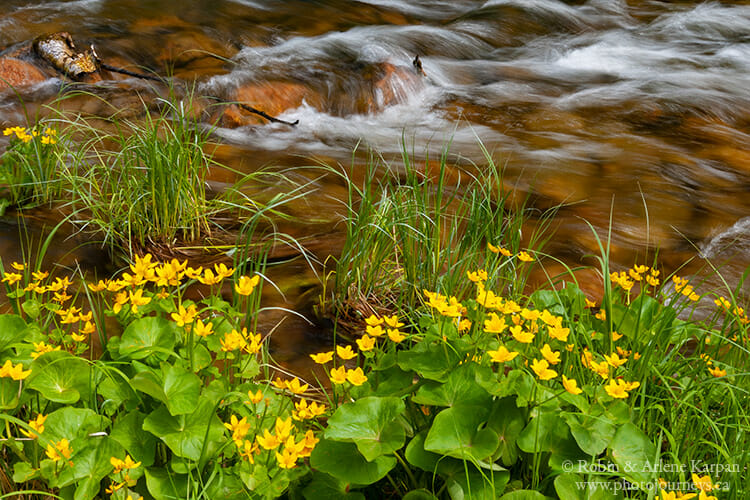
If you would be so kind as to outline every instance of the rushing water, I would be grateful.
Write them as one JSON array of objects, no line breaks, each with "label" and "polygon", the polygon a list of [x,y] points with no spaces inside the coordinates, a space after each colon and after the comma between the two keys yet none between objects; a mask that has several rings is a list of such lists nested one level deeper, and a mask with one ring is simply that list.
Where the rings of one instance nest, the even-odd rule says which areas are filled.
[{"label": "rushing water", "polygon": [[[542,209],[562,204],[556,220],[557,234],[546,250],[571,265],[594,262],[586,256],[600,253],[589,222],[603,238],[611,226],[613,263],[624,266],[657,253],[668,271],[697,256],[682,274],[699,273],[707,257],[736,285],[750,258],[750,2],[493,0],[483,1],[410,0],[319,1],[283,0],[193,0],[169,1],[113,0],[38,1],[6,0],[0,5],[0,46],[9,46],[55,31],[69,31],[82,48],[92,43],[101,57],[115,66],[146,69],[197,82],[197,93],[241,100],[300,125],[265,124],[238,109],[223,111],[216,134],[225,144],[219,159],[246,172],[267,165],[289,166],[312,163],[311,158],[348,165],[357,143],[376,149],[388,160],[398,158],[404,140],[417,157],[434,157],[450,142],[450,165],[483,164],[480,140],[505,169],[505,179],[534,206]],[[337,252],[342,237],[335,224],[341,211],[342,187],[332,179],[310,175],[318,192],[295,210],[301,221],[289,232],[307,237],[319,260]],[[145,82],[129,78],[106,90],[109,101],[138,107],[132,89],[147,90]],[[293,299],[315,279],[298,260],[279,276],[306,273],[301,286],[288,277],[289,307],[305,308]],[[4,126],[18,123],[22,115],[14,96],[7,91],[0,97],[0,120]],[[24,94],[32,103],[52,99],[60,82],[53,79],[36,84]],[[305,344],[316,329],[297,326],[294,344]],[[3,231],[6,246],[17,240],[14,227]],[[411,66],[416,54],[423,61],[424,77]],[[591,272],[584,284],[590,291],[599,288]]]}]

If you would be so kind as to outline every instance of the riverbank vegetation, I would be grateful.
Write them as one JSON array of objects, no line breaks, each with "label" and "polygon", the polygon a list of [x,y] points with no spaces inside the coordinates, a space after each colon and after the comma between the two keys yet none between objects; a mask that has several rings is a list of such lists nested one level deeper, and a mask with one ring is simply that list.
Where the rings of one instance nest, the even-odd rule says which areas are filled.
[{"label": "riverbank vegetation", "polygon": [[[285,200],[277,198],[264,207],[205,196],[204,181],[212,160],[205,147],[210,133],[173,116],[181,110],[173,107],[146,125],[80,142],[74,120],[5,130],[12,138],[1,163],[7,208],[58,203],[84,231],[91,225],[132,258],[124,271],[100,280],[41,267],[39,259],[1,263],[8,308],[0,317],[0,417],[3,421],[0,478],[5,493],[44,491],[61,498],[239,498],[578,499],[655,498],[743,499],[748,491],[748,440],[747,313],[734,290],[703,292],[699,284],[661,269],[657,261],[637,262],[627,270],[611,269],[607,239],[599,240],[602,296],[586,296],[571,269],[532,290],[526,285],[530,270],[552,258],[542,251],[554,213],[535,214],[511,196],[489,154],[481,172],[448,184],[445,157],[418,169],[408,156],[381,181],[368,174],[359,186],[342,172],[348,191],[345,247],[329,267],[319,306],[337,325],[331,347],[311,356],[320,369],[304,375],[283,373],[269,351],[269,338],[284,331],[259,331],[260,290],[267,285],[267,252],[246,252],[258,218],[247,217],[233,260],[204,266],[163,254],[170,241],[192,241],[210,234],[218,212],[248,206],[257,213],[272,214]],[[523,235],[525,217],[538,218],[534,235]],[[711,303],[710,314],[697,314],[697,303]]]}]

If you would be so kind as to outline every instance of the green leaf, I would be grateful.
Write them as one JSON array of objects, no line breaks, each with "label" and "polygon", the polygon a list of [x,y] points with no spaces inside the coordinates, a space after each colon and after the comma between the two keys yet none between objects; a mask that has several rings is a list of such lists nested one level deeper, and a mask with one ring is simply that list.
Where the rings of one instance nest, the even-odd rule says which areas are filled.
[{"label": "green leaf", "polygon": [[564,413],[559,414],[567,423],[579,447],[589,455],[596,456],[604,452],[615,433],[615,426],[606,415]]},{"label": "green leaf", "polygon": [[111,434],[111,438],[118,442],[131,456],[136,461],[142,462],[143,467],[150,467],[154,462],[157,441],[154,435],[143,430],[143,424],[147,415],[137,411],[132,411],[124,415],[120,415],[115,422]]},{"label": "green leaf", "polygon": [[468,406],[481,406],[491,404],[492,396],[481,386],[477,382],[478,371],[492,371],[487,367],[481,367],[474,363],[466,363],[453,370],[446,381],[442,383],[431,381],[421,387],[413,397],[413,401],[418,404],[441,406],[463,405]]},{"label": "green leaf", "polygon": [[143,359],[154,353],[172,353],[179,335],[176,324],[162,317],[144,317],[134,321],[127,326],[121,337],[119,348],[119,355],[132,359]]},{"label": "green leaf", "polygon": [[516,406],[521,407],[528,406],[535,383],[533,378],[526,371],[519,369],[515,369],[510,371],[507,375],[501,382],[500,391],[494,394],[500,398],[512,395],[516,395]]},{"label": "green leaf", "polygon": [[91,366],[84,360],[74,356],[65,351],[53,351],[45,354],[33,361],[31,365],[32,371],[26,382],[28,387],[40,392],[45,398],[51,401],[66,404],[72,404],[78,401],[82,395],[88,397],[91,386]]},{"label": "green leaf", "polygon": [[402,500],[438,500],[436,496],[431,492],[424,489],[414,490],[410,491],[405,495],[404,495]]},{"label": "green leaf", "polygon": [[517,490],[502,496],[499,500],[550,500],[550,499],[537,491],[529,490]]},{"label": "green leaf", "polygon": [[61,484],[77,482],[74,500],[89,500],[99,494],[101,480],[113,470],[110,460],[112,456],[122,457],[124,453],[121,446],[113,440],[106,436],[98,436],[76,440],[71,443],[74,453],[72,457],[73,467],[64,467],[60,473]]},{"label": "green leaf", "polygon": [[167,404],[167,397],[164,391],[161,378],[158,374],[151,370],[146,370],[136,373],[130,380],[130,384],[132,388],[140,392],[147,394],[163,404]]},{"label": "green leaf", "polygon": [[177,365],[171,365],[164,372],[163,390],[166,397],[166,405],[171,415],[175,416],[190,413],[194,411],[197,405],[200,394],[202,384],[200,379],[196,375]]},{"label": "green leaf", "polygon": [[302,493],[306,500],[317,500],[321,499],[334,500],[365,500],[365,496],[359,492],[353,492],[349,491],[351,484],[319,471],[314,471],[312,480],[305,488]]},{"label": "green leaf", "polygon": [[413,371],[425,378],[442,382],[446,380],[454,368],[458,365],[461,360],[460,356],[449,345],[442,343],[433,343],[421,342],[409,350],[400,352],[398,356],[398,366],[404,370]]},{"label": "green leaf", "polygon": [[633,482],[639,482],[646,483],[654,479],[654,469],[653,465],[657,459],[655,446],[648,437],[638,427],[631,423],[626,423],[618,429],[609,446],[613,460],[622,476]]},{"label": "green leaf", "polygon": [[45,429],[42,437],[52,442],[57,442],[63,438],[70,440],[80,437],[85,437],[92,433],[103,431],[109,422],[107,418],[97,414],[91,409],[83,408],[63,407],[48,414],[47,418],[44,425]]},{"label": "green leaf", "polygon": [[521,450],[529,453],[550,452],[549,464],[551,468],[562,472],[566,461],[576,463],[580,460],[587,460],[591,458],[581,451],[573,437],[566,422],[555,412],[545,412],[532,419],[518,437],[517,444]]},{"label": "green leaf", "polygon": [[170,474],[166,468],[148,468],[145,472],[147,488],[155,500],[180,500],[189,498],[188,478],[186,475]]},{"label": "green leaf", "polygon": [[526,425],[526,421],[523,410],[512,404],[512,397],[495,400],[491,413],[488,419],[487,427],[493,430],[497,433],[499,441],[498,449],[494,452],[493,457],[499,458],[504,466],[509,466],[514,464],[518,460],[519,451],[516,442],[517,437]]},{"label": "green leaf", "polygon": [[199,496],[209,499],[234,500],[248,500],[248,495],[243,482],[234,474],[229,472],[233,469],[217,467],[218,474],[215,476],[206,489],[204,494]]},{"label": "green leaf", "polygon": [[30,319],[35,320],[38,318],[41,312],[41,304],[38,300],[34,299],[29,299],[24,301],[21,306],[24,312]]},{"label": "green leaf", "polygon": [[39,470],[34,468],[27,462],[16,462],[13,467],[13,474],[12,478],[15,483],[20,484],[24,483],[33,479],[38,476]]},{"label": "green leaf", "polygon": [[8,377],[0,378],[0,410],[10,410],[16,408],[19,402],[19,395],[20,381],[16,381]]},{"label": "green leaf", "polygon": [[457,458],[473,460],[482,460],[488,457],[497,449],[499,442],[496,432],[488,428],[480,428],[485,421],[489,411],[486,407],[472,406],[456,406],[441,411],[435,418],[426,438],[424,446],[425,450]]},{"label": "green leaf", "polygon": [[18,342],[24,339],[27,326],[26,323],[20,316],[13,314],[2,314],[0,317],[0,353],[13,344]]},{"label": "green leaf", "polygon": [[217,449],[221,445],[224,427],[214,412],[214,407],[211,402],[202,399],[194,412],[188,415],[172,416],[166,407],[160,407],[149,415],[143,423],[143,430],[148,431],[163,441],[172,451],[177,456],[194,460],[199,460],[205,444],[207,454],[211,456],[211,450]]},{"label": "green leaf", "polygon": [[595,481],[585,481],[580,475],[571,473],[563,473],[555,478],[554,486],[559,498],[569,500],[615,500],[625,498],[622,490],[623,484],[611,481],[607,481],[603,478],[595,478]]},{"label": "green leaf", "polygon": [[348,403],[339,407],[329,420],[325,435],[327,439],[340,441],[353,442],[366,460],[371,461],[378,457],[392,452],[402,447],[405,440],[405,430],[396,419],[406,409],[402,400],[396,397],[365,397],[353,403]]},{"label": "green leaf", "polygon": [[343,481],[348,481],[354,484],[367,485],[374,483],[383,478],[396,464],[396,458],[391,456],[380,456],[371,462],[367,461],[361,454],[353,443],[344,442],[322,439],[314,448],[310,458],[311,467],[329,474]]},{"label": "green leaf", "polygon": [[405,449],[405,456],[408,463],[428,472],[433,473],[437,471],[440,462],[443,456],[439,454],[424,450],[424,444],[427,434],[427,429],[413,437]]},{"label": "green leaf", "polygon": [[447,482],[449,494],[453,500],[496,500],[503,491],[509,480],[510,476],[509,471],[478,471],[468,463],[463,470],[451,475]]}]

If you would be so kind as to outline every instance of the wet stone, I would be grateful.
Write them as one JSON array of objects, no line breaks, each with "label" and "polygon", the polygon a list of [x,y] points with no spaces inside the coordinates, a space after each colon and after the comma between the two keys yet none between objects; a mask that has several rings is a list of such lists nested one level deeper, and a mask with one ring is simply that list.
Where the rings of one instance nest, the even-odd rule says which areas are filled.
[{"label": "wet stone", "polygon": [[48,79],[40,70],[30,63],[16,59],[10,58],[0,58],[0,89],[11,87],[18,87],[31,85]]}]

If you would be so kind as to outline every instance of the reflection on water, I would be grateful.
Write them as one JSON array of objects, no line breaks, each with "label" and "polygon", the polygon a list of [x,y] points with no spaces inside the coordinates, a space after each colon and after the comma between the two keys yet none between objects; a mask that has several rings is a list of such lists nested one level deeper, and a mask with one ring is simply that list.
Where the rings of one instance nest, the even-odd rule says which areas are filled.
[{"label": "reflection on water", "polygon": [[[84,47],[93,42],[99,55],[111,64],[195,81],[199,94],[239,100],[299,124],[296,128],[266,123],[234,106],[215,107],[205,116],[219,125],[215,135],[226,143],[219,158],[240,171],[314,163],[309,158],[350,165],[353,148],[359,143],[379,151],[387,161],[399,158],[402,138],[417,157],[436,156],[450,142],[452,167],[471,168],[484,162],[479,140],[505,168],[505,178],[528,202],[541,209],[564,204],[557,217],[557,233],[547,250],[569,265],[594,262],[589,256],[600,252],[588,221],[603,238],[611,226],[613,264],[623,266],[658,255],[668,271],[695,257],[682,274],[698,272],[707,256],[735,283],[750,260],[748,225],[750,177],[750,9],[748,2],[704,2],[505,0],[447,2],[439,0],[293,1],[268,0],[200,1],[83,0],[51,2],[12,0],[0,5],[0,46],[14,47],[43,33],[66,30]],[[317,192],[296,209],[300,222],[288,230],[296,236],[316,235],[316,256],[321,260],[339,249],[342,190],[339,181],[310,174]],[[150,84],[127,77],[115,84],[105,82],[94,89],[119,106],[141,106],[134,89],[148,95]],[[47,80],[22,92],[30,107],[53,98],[61,80]],[[0,97],[0,122],[12,126],[24,118],[15,96],[6,90]],[[316,330],[295,325],[295,344],[307,344]],[[290,290],[276,305],[305,308]],[[585,288],[595,292],[599,285],[595,273],[581,273]],[[365,154],[355,158],[355,175],[364,175]],[[293,266],[279,274],[280,281],[303,272]],[[411,63],[419,54],[426,77],[417,73]],[[18,238],[12,229],[3,231],[5,244]],[[76,102],[82,109],[95,110],[91,103]]]}]

